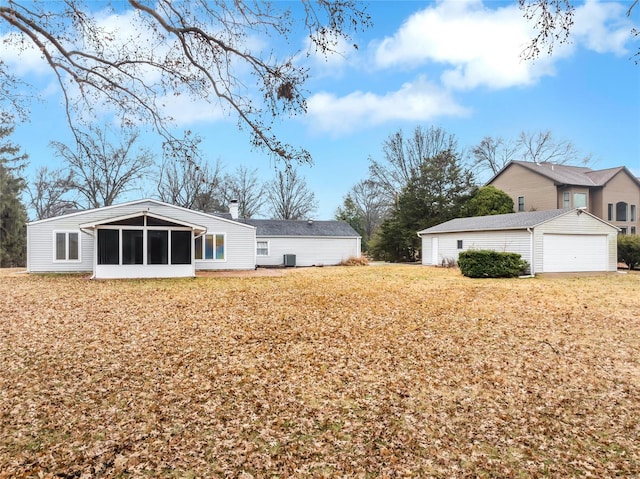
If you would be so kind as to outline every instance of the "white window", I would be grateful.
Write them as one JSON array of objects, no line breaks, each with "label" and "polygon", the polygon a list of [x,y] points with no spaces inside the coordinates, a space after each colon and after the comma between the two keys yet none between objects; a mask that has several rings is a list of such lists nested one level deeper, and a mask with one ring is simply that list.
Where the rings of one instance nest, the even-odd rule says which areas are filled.
[{"label": "white window", "polygon": [[573,207],[576,208],[582,208],[587,207],[587,194],[585,193],[574,193],[573,198],[573,203],[574,201]]},{"label": "white window", "polygon": [[570,208],[570,194],[568,191],[563,193],[563,208]]},{"label": "white window", "polygon": [[257,241],[257,243],[256,252],[257,256],[268,256],[269,254],[269,242],[267,241]]},{"label": "white window", "polygon": [[54,231],[54,261],[73,261],[75,262],[80,261],[80,233],[77,231]]},{"label": "white window", "polygon": [[525,197],[523,196],[519,196],[518,199],[518,212],[522,212],[525,211]]},{"label": "white window", "polygon": [[209,260],[222,261],[226,259],[226,241],[225,234],[207,234],[195,239],[195,260]]},{"label": "white window", "polygon": [[457,240],[457,249],[463,249],[463,240]]}]

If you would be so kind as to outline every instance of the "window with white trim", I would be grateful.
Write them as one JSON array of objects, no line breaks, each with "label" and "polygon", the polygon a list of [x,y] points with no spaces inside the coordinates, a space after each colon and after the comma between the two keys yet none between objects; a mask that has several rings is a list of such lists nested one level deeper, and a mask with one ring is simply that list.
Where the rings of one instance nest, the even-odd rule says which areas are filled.
[{"label": "window with white trim", "polygon": [[269,242],[267,241],[257,241],[256,252],[257,256],[268,256],[269,254]]},{"label": "window with white trim", "polygon": [[77,231],[54,231],[54,261],[73,261],[75,262],[80,261],[80,233]]},{"label": "window with white trim", "polygon": [[195,260],[205,260],[224,261],[226,257],[226,234],[207,234],[196,238],[194,243],[195,255]]},{"label": "window with white trim", "polygon": [[457,249],[463,249],[463,240],[457,240]]},{"label": "window with white trim", "polygon": [[518,199],[518,212],[522,212],[525,211],[525,197],[523,196],[519,196]]},{"label": "window with white trim", "polygon": [[570,208],[570,193],[567,191],[566,190],[563,194],[563,208]]},{"label": "window with white trim", "polygon": [[573,207],[576,208],[586,208],[587,206],[587,194],[585,193],[574,193],[573,198]]}]

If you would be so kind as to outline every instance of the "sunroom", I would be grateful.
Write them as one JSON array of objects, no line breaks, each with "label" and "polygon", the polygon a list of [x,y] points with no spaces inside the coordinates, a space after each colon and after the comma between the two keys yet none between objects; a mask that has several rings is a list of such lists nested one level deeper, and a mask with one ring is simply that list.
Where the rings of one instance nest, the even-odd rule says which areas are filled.
[{"label": "sunroom", "polygon": [[143,211],[135,214],[110,218],[91,223],[81,224],[79,228],[93,236],[93,278],[134,278],[167,277],[195,277],[194,240],[207,233],[205,227]]}]

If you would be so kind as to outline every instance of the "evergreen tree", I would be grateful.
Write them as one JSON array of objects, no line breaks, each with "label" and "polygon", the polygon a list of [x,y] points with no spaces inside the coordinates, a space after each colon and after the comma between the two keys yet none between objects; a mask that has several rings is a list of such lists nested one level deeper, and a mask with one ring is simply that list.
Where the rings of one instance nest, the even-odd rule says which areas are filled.
[{"label": "evergreen tree", "polygon": [[465,206],[465,215],[470,217],[473,216],[480,216],[514,213],[514,203],[512,198],[505,192],[491,185],[479,188]]},{"label": "evergreen tree", "polygon": [[375,242],[374,256],[393,261],[414,261],[419,257],[420,240],[417,235],[418,231],[441,223],[462,215],[464,205],[469,199],[474,187],[473,174],[467,169],[463,168],[460,156],[450,150],[446,150],[422,161],[417,173],[410,180],[401,193],[390,217],[382,224],[379,235]]},{"label": "evergreen tree", "polygon": [[338,207],[336,214],[336,219],[338,220],[347,222],[362,238],[361,243],[361,251],[367,251],[368,243],[365,226],[365,220],[364,216],[353,200],[349,193],[345,198],[342,206]]},{"label": "evergreen tree", "polygon": [[26,164],[27,155],[19,153],[20,148],[7,141],[7,137],[12,134],[14,127],[9,125],[9,118],[4,114],[0,128],[0,267],[24,266],[26,255],[26,226],[27,216],[26,209],[20,198],[21,193],[25,190],[26,186],[24,179],[20,176]]}]

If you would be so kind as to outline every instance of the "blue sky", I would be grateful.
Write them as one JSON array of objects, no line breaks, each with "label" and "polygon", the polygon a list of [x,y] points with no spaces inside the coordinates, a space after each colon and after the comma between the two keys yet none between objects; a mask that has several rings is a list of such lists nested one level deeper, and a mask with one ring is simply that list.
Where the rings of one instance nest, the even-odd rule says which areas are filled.
[{"label": "blue sky", "polygon": [[[310,68],[307,115],[279,120],[274,129],[281,139],[311,151],[315,164],[299,167],[320,204],[315,218],[330,219],[353,184],[366,177],[369,158],[382,159],[382,142],[401,128],[407,135],[417,126],[438,126],[457,136],[460,146],[469,150],[487,135],[515,140],[521,131],[535,132],[550,130],[555,138],[570,140],[581,153],[592,156],[591,167],[596,169],[625,165],[640,177],[640,66],[629,60],[640,44],[630,33],[632,27],[640,28],[640,6],[627,19],[626,12],[630,3],[594,2],[578,3],[570,45],[557,46],[552,57],[543,54],[537,61],[522,61],[519,55],[531,35],[531,27],[522,17],[516,2],[446,0],[438,2],[406,1],[373,1],[368,8],[374,27],[356,35],[357,50],[345,47],[342,54],[326,58],[312,57],[304,60]],[[69,141],[59,92],[50,73],[36,55],[22,56],[3,50],[0,55],[24,79],[33,84],[41,100],[32,102],[30,122],[18,125],[12,139],[30,155],[30,175],[37,166],[57,167],[49,141]],[[174,105],[178,129],[190,129],[202,136],[204,152],[211,163],[220,160],[229,173],[238,165],[257,168],[264,179],[272,178],[275,165],[263,152],[251,149],[247,133],[237,129],[236,121],[202,105],[184,103]],[[141,185],[123,200],[154,194],[152,183]],[[292,37],[290,48],[304,50],[306,41],[303,34]],[[159,151],[159,139],[148,135],[146,143]]]}]

